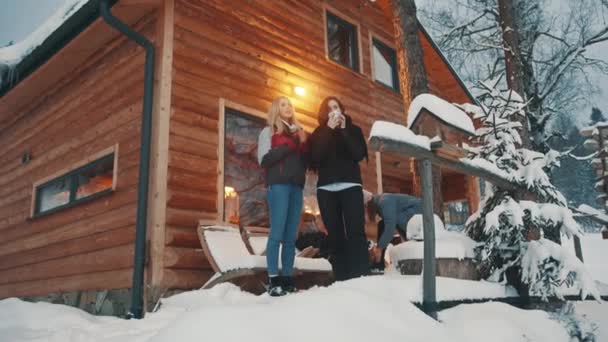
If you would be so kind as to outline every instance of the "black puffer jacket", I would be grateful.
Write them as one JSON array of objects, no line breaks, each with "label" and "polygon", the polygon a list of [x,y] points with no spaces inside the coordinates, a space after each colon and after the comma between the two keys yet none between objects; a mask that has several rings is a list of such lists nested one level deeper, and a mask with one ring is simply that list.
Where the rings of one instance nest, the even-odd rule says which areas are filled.
[{"label": "black puffer jacket", "polygon": [[325,125],[317,127],[309,139],[311,154],[311,167],[318,171],[318,187],[333,183],[339,182],[362,183],[359,162],[368,156],[366,143],[361,129],[353,123],[350,117],[346,115],[346,124],[344,129],[338,128],[332,129]]}]

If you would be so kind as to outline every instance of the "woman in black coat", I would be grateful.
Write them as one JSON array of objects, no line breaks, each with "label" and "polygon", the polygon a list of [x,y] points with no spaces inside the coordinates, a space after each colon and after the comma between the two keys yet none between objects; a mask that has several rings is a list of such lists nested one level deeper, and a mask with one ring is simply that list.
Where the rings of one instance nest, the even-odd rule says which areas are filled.
[{"label": "woman in black coat", "polygon": [[350,116],[346,115],[344,105],[335,97],[328,97],[323,100],[319,108],[318,117],[319,126],[314,131],[309,139],[311,151],[311,165],[318,172],[317,197],[322,218],[328,232],[329,257],[336,280],[344,280],[358,277],[369,274],[369,261],[367,249],[367,241],[364,228],[365,223],[361,173],[359,166],[359,162],[367,158],[367,146],[360,127],[354,124]]}]

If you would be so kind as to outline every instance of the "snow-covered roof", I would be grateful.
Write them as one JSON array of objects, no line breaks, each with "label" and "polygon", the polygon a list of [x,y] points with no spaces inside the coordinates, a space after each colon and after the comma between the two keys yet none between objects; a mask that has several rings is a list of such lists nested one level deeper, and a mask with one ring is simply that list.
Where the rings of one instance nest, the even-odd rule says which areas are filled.
[{"label": "snow-covered roof", "polygon": [[377,137],[384,138],[416,145],[425,149],[430,150],[430,139],[425,136],[417,135],[405,126],[385,121],[375,121],[372,126],[370,133],[370,137]]},{"label": "snow-covered roof", "polygon": [[466,113],[456,106],[432,94],[421,94],[414,99],[410,105],[408,112],[408,128],[412,129],[412,127],[423,108],[430,112],[441,120],[472,135],[475,135],[475,128],[471,119]]},{"label": "snow-covered roof", "polygon": [[[64,3],[58,8],[56,12],[52,15],[41,25],[24,39],[12,45],[0,48],[0,69],[9,69],[13,68],[17,65],[35,49],[39,46],[69,18],[73,15],[85,4],[91,0],[64,0]],[[0,73],[0,86],[5,81]]]},{"label": "snow-covered roof", "polygon": [[31,33],[23,40],[7,47],[0,48],[0,64],[8,65],[8,66],[17,64],[26,56],[30,53],[46,39],[72,15],[86,3],[90,0],[65,0],[64,4],[58,8],[56,12],[52,15],[39,27]]}]

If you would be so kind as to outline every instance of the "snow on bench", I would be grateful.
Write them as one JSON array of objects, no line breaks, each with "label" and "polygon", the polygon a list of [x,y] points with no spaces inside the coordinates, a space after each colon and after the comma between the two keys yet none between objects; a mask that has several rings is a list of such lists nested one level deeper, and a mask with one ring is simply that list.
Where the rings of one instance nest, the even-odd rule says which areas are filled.
[{"label": "snow on bench", "polygon": [[[237,228],[226,226],[202,226],[198,228],[199,238],[205,254],[210,264],[216,273],[203,287],[209,288],[218,283],[244,276],[248,276],[263,272],[267,270],[266,257],[261,255],[251,255],[247,249]],[[331,265],[326,259],[318,258],[313,258],[295,257],[294,272],[331,272]],[[254,249],[261,249],[258,243],[253,243],[258,246]],[[258,242],[262,242],[261,237]]]}]

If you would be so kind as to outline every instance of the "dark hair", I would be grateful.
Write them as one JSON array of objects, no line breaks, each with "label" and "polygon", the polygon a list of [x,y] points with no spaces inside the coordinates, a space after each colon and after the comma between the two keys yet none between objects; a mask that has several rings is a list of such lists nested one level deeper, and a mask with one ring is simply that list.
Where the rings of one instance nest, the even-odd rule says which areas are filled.
[{"label": "dark hair", "polygon": [[320,126],[323,126],[327,124],[329,118],[328,117],[329,111],[330,113],[329,106],[329,101],[333,100],[336,101],[343,115],[344,113],[345,115],[345,108],[343,104],[337,97],[333,96],[328,96],[322,101],[319,107],[318,114],[318,122]]}]

